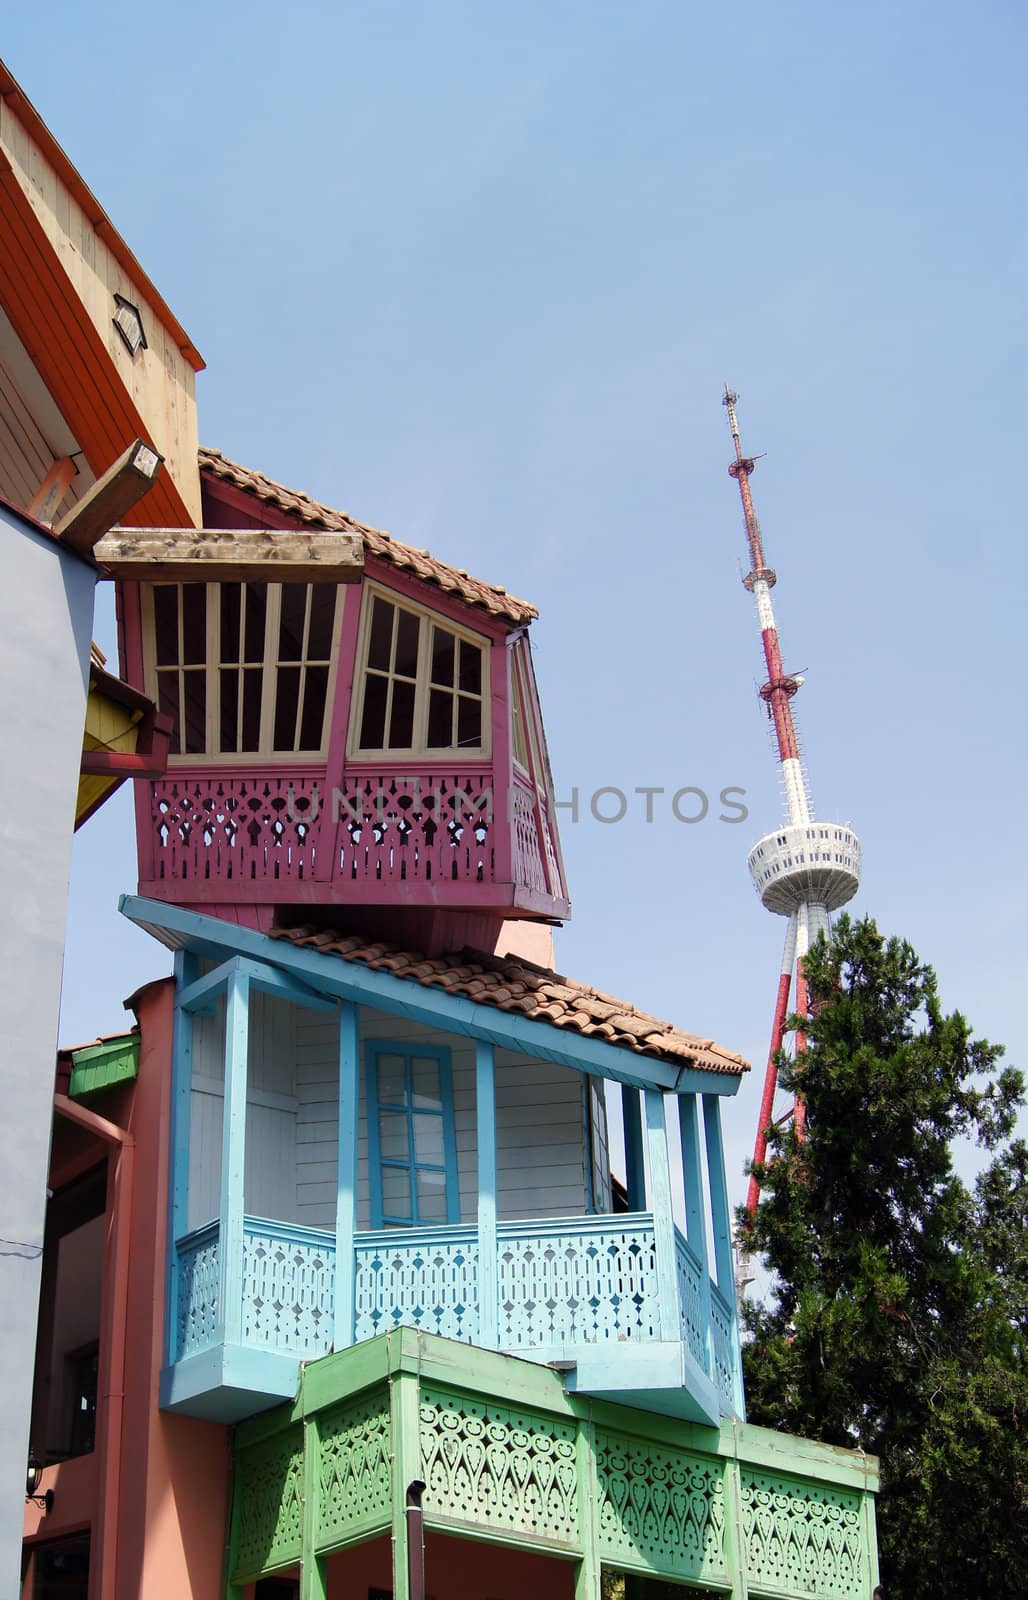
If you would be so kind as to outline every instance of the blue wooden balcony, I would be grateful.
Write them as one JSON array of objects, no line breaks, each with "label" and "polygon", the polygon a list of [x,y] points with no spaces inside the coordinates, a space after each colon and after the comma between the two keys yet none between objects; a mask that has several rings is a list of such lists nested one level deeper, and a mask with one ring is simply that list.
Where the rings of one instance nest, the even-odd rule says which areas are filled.
[{"label": "blue wooden balcony", "polygon": [[[214,1222],[178,1240],[174,1260],[171,1364],[165,1376],[165,1405],[191,1413],[229,1418],[275,1403],[294,1392],[298,1363],[321,1356],[333,1347],[341,1296],[351,1308],[354,1342],[403,1326],[561,1367],[571,1390],[618,1398],[701,1422],[716,1423],[720,1414],[743,1414],[736,1315],[679,1229],[666,1239],[650,1211],[549,1220],[498,1222],[494,1260],[484,1269],[477,1225],[456,1225],[358,1232],[345,1284],[339,1283],[335,1234],[246,1215],[240,1245],[223,1263],[220,1225]],[[226,1266],[235,1260],[231,1303],[218,1303]],[[671,1290],[660,1282],[670,1264],[674,1275]]]}]

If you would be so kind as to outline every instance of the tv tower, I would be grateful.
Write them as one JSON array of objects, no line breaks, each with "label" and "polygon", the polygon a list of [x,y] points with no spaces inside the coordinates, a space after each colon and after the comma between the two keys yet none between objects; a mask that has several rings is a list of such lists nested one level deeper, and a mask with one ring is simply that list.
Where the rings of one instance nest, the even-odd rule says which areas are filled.
[{"label": "tv tower", "polygon": [[[753,1159],[756,1164],[765,1160],[768,1128],[773,1118],[777,1075],[776,1056],[781,1048],[795,972],[795,1012],[807,1015],[807,992],[802,963],[811,942],[829,927],[829,915],[849,901],[860,887],[861,841],[848,825],[815,820],[807,774],[800,755],[791,703],[804,680],[784,670],[770,595],[777,575],[766,563],[749,481],[756,461],[742,452],[735,408],[738,396],[725,386],[724,400],[736,454],[728,469],[739,485],[751,566],[743,581],[755,601],[768,676],[759,691],[773,725],[784,790],[785,824],[759,839],[749,852],[748,863],[754,887],[765,908],[788,919]],[[760,1184],[751,1175],[746,1204],[751,1215],[757,1208]],[[789,1111],[802,1134],[804,1108],[798,1099]],[[797,1035],[797,1049],[803,1049],[804,1039]]]}]

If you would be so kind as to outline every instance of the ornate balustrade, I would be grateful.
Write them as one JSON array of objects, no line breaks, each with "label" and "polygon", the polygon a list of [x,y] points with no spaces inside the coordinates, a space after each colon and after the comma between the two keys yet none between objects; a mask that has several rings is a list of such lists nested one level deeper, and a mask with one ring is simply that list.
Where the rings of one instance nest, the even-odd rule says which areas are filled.
[{"label": "ornate balustrade", "polygon": [[[571,1358],[578,1347],[662,1340],[654,1219],[650,1212],[498,1223],[496,1254],[496,1303],[494,1315],[483,1316],[478,1232],[475,1225],[398,1228],[359,1233],[354,1241],[353,1296],[356,1343],[405,1325],[475,1346],[483,1342],[483,1327],[495,1326],[495,1347],[511,1353],[540,1353],[544,1359]],[[336,1242],[331,1232],[249,1217],[244,1220],[240,1296],[233,1320],[241,1344],[307,1360],[325,1353],[333,1343],[336,1285]],[[681,1338],[699,1368],[711,1378],[727,1411],[739,1413],[742,1399],[736,1392],[734,1315],[677,1229],[675,1240]],[[177,1242],[172,1361],[180,1361],[226,1338],[225,1308],[221,1306],[219,1225],[213,1223]]]},{"label": "ornate balustrade", "polygon": [[490,766],[458,769],[436,767],[388,769],[352,768],[334,785],[323,767],[274,767],[248,773],[225,768],[168,774],[151,785],[148,810],[139,827],[140,885],[165,897],[208,899],[252,899],[278,885],[271,899],[318,899],[317,883],[324,885],[324,897],[349,891],[364,901],[382,900],[401,883],[421,887],[441,902],[490,904],[489,885],[511,886],[563,907],[566,895],[552,820],[536,791],[517,780],[510,794],[496,788]]}]

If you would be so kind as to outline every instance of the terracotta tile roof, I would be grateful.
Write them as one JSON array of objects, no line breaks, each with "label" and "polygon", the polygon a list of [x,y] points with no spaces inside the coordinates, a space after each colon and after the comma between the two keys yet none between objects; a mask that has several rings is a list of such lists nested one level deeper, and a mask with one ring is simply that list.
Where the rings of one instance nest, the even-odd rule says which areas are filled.
[{"label": "terracotta tile roof", "polygon": [[738,1076],[749,1069],[749,1063],[711,1040],[692,1035],[635,1008],[631,1004],[516,956],[491,956],[468,950],[435,958],[358,936],[304,926],[273,930],[271,936],[405,979],[467,997],[478,1003],[541,1021],[679,1066]]},{"label": "terracotta tile roof", "polygon": [[256,470],[234,463],[217,450],[201,447],[199,451],[199,469],[307,523],[326,529],[360,533],[366,553],[385,560],[415,576],[515,624],[526,624],[539,614],[535,607],[508,594],[502,586],[488,584],[435,558],[427,551],[414,548],[379,530],[314,500],[301,491],[289,489]]}]

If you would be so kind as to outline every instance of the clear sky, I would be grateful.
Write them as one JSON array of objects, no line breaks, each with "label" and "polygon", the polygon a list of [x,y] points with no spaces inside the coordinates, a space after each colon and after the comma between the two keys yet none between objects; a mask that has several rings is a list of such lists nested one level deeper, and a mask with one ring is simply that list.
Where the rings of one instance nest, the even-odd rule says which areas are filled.
[{"label": "clear sky", "polygon": [[[767,453],[754,478],[787,665],[808,675],[795,706],[819,816],[852,821],[864,839],[866,876],[856,907],[909,938],[938,971],[944,1000],[1024,1064],[1024,519],[1017,473],[1025,439],[1028,253],[1024,7],[868,0],[858,6],[653,3],[648,0],[380,0],[376,3],[227,3],[134,9],[101,0],[9,9],[3,56],[207,358],[198,386],[202,440],[536,602],[542,615],[532,632],[559,798],[580,797],[580,821],[562,826],[575,918],[558,937],[561,968],[745,1053],[757,1067],[726,1117],[735,1196],[752,1140],[784,924],[761,910],[747,879],[746,849],[781,816],[767,724],[754,692],[762,670],[753,604],[739,583],[744,542],[720,392],[726,378],[738,389],[745,447]],[[88,824],[76,844],[62,1039],[68,1044],[123,1025],[122,996],[168,967],[167,954],[118,919],[114,900],[135,882],[130,808],[121,799]],[[674,820],[669,795],[687,784],[710,794],[710,814],[692,826]],[[594,822],[588,798],[603,785],[632,797],[623,823]],[[750,816],[741,826],[716,821],[721,787],[744,788]],[[638,786],[664,786],[648,824]]]}]

